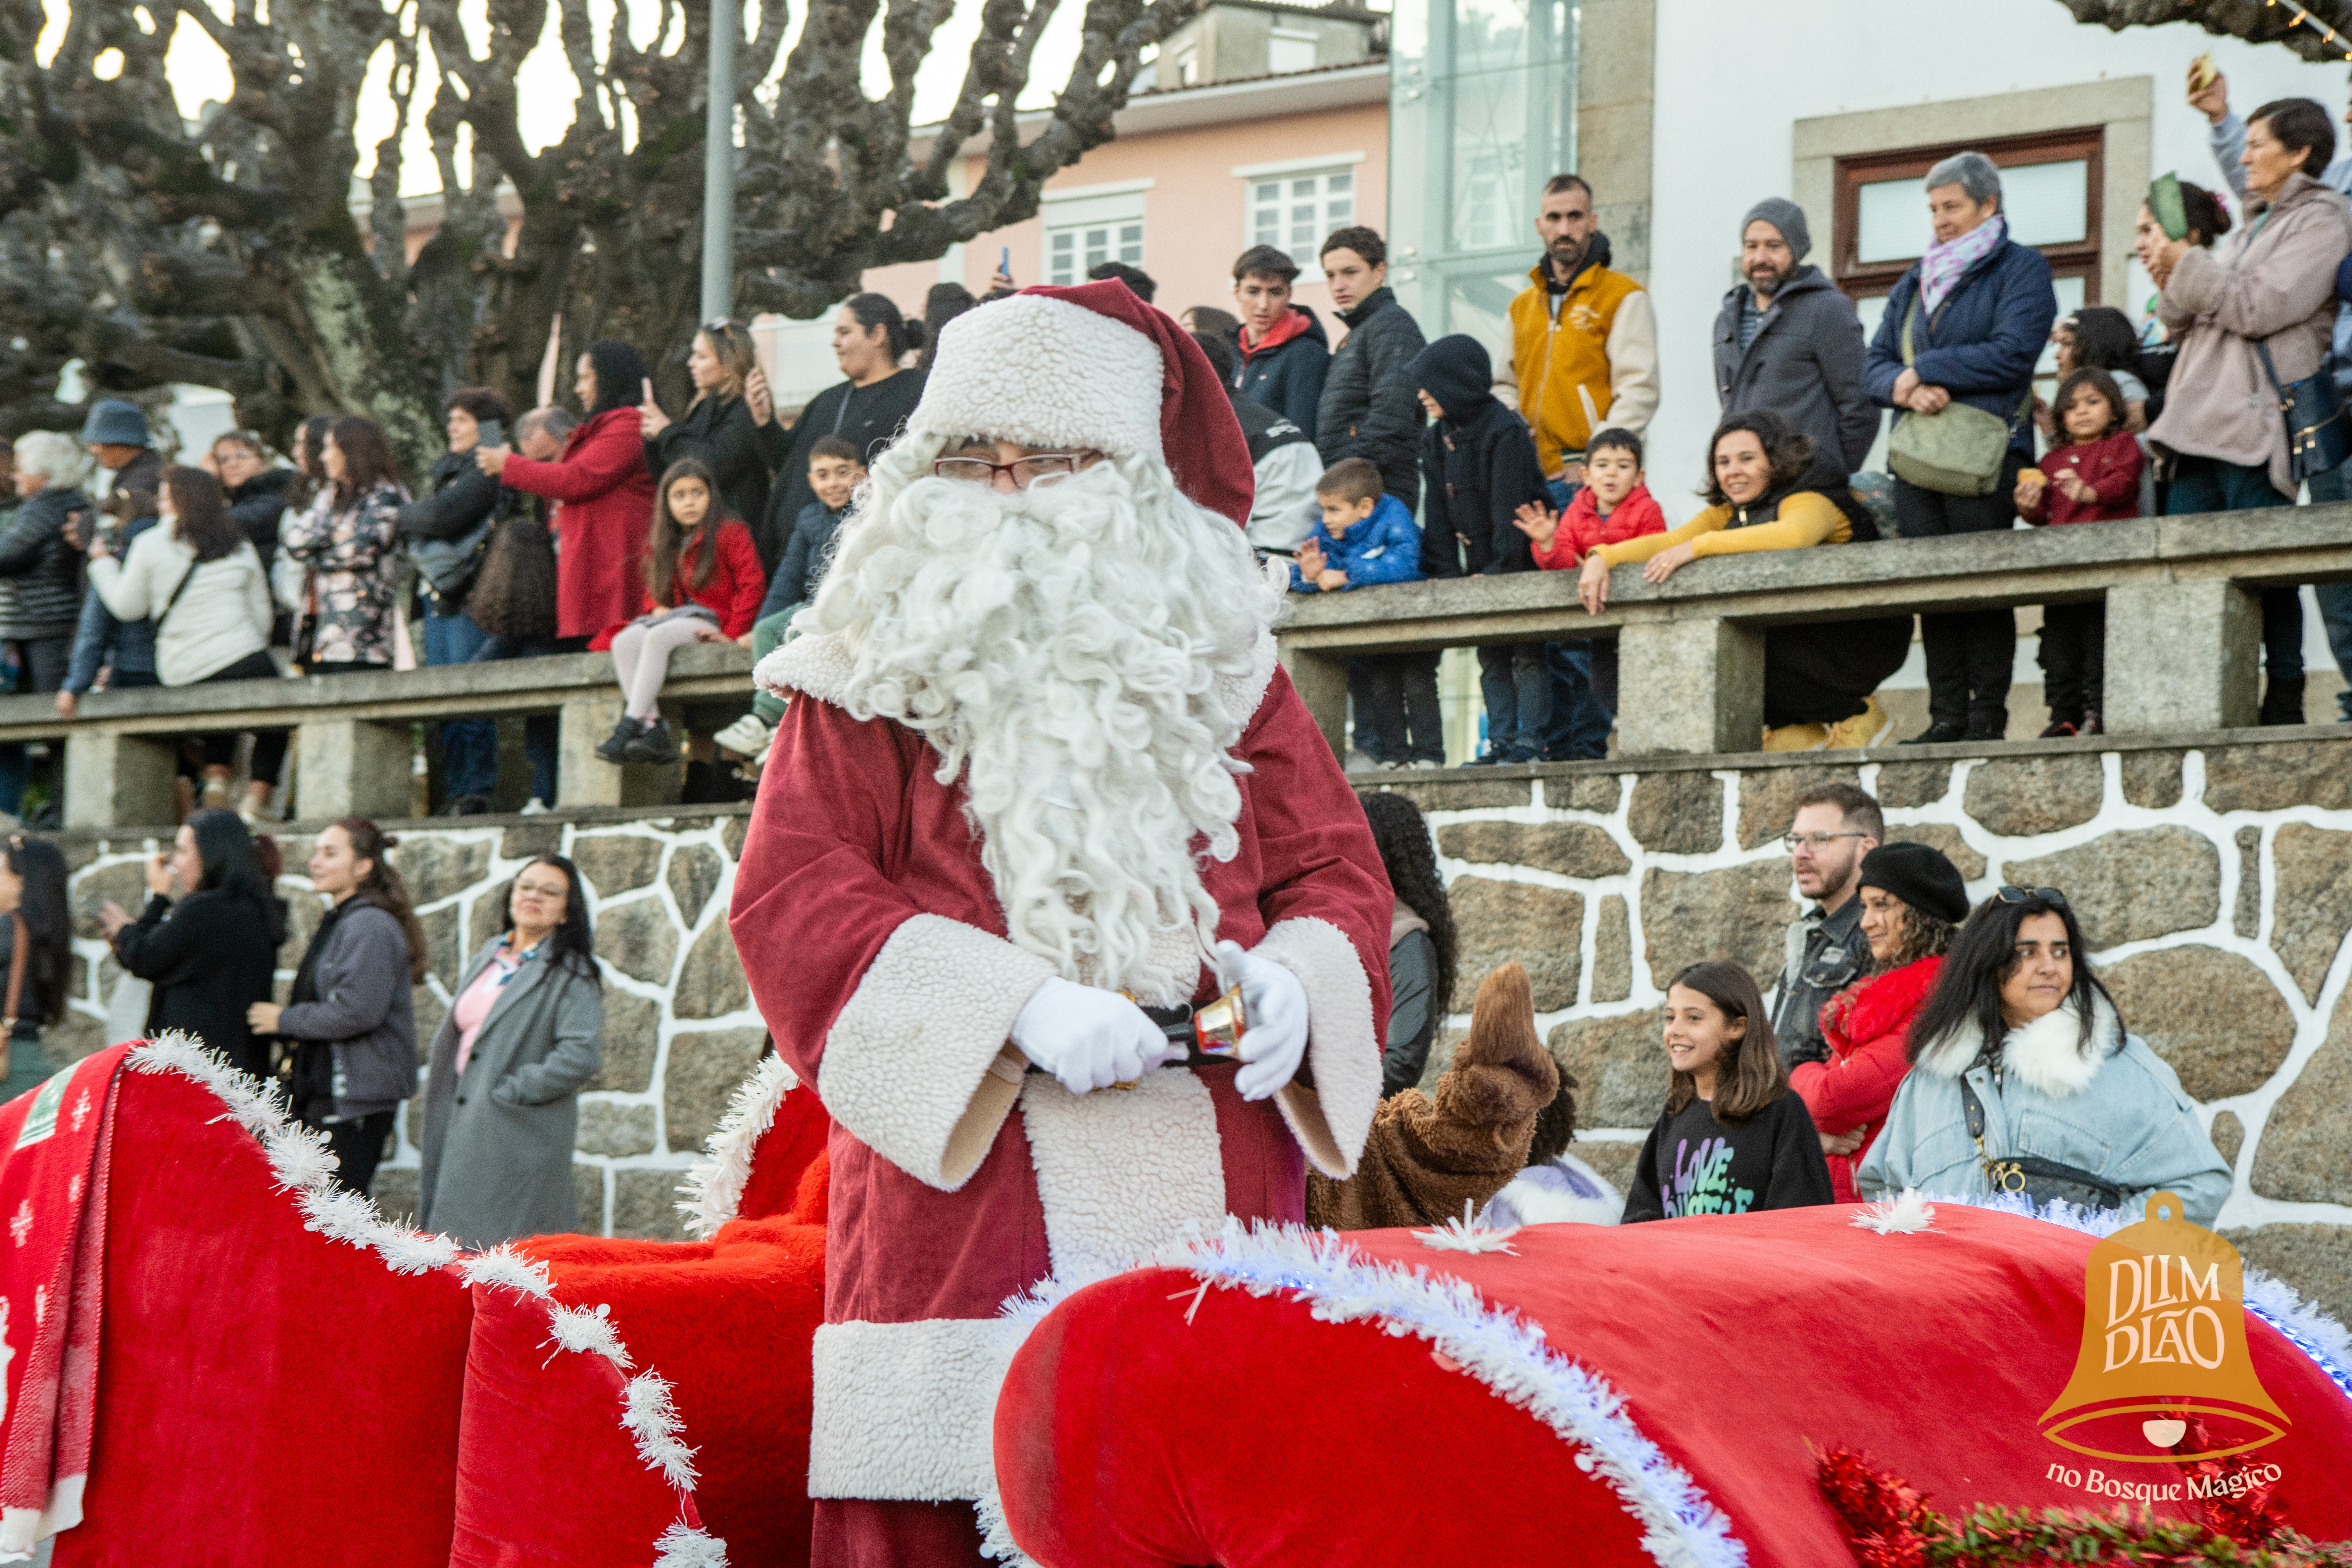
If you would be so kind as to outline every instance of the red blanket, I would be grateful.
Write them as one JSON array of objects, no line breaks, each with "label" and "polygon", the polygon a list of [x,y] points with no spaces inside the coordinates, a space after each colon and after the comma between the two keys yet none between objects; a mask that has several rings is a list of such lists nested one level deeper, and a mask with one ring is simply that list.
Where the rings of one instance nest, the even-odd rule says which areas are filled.
[{"label": "red blanket", "polygon": [[0,1364],[5,1364],[5,1447],[0,1447],[0,1558],[30,1554],[37,1541],[79,1523],[91,1447],[102,1290],[114,1081],[128,1046],[97,1052],[0,1110],[0,1208],[11,1245],[0,1248]]}]

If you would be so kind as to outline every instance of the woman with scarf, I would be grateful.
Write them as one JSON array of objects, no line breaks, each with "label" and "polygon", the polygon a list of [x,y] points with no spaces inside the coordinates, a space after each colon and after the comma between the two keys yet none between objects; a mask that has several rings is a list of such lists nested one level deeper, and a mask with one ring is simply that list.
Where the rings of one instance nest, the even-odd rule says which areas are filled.
[{"label": "woman with scarf", "polygon": [[558,538],[557,650],[573,652],[608,646],[610,636],[646,608],[642,563],[654,501],[654,480],[647,471],[640,402],[649,373],[641,354],[627,342],[608,339],[595,342],[576,361],[574,392],[587,417],[570,436],[560,457],[545,462],[520,457],[509,447],[476,447],[478,466],[514,490],[559,501],[552,526]]},{"label": "woman with scarf", "polygon": [[[1876,537],[1864,511],[1846,490],[1842,462],[1815,455],[1810,438],[1793,433],[1780,415],[1754,408],[1727,416],[1710,441],[1709,506],[1679,528],[1596,547],[1586,555],[1578,587],[1589,614],[1605,609],[1612,568],[1641,562],[1646,581],[1662,584],[1685,564],[1702,557],[1836,544]],[[1769,627],[1765,634],[1764,750],[1855,747],[1874,743],[1889,723],[1874,693],[1900,666],[1909,648],[1908,616]]]},{"label": "woman with scarf", "polygon": [[[1904,416],[1937,415],[1956,401],[1998,416],[2010,427],[2009,449],[1990,489],[1979,495],[1949,495],[1895,478],[1893,482],[1897,528],[1905,538],[2011,530],[2016,474],[2032,459],[2033,429],[2029,414],[2031,379],[2057,313],[2049,264],[2039,252],[2009,238],[1998,167],[1983,153],[1963,151],[1934,165],[1924,179],[1934,237],[1925,255],[1895,284],[1865,360],[1864,384],[1874,402]],[[1929,687],[1930,723],[1916,743],[2003,738],[2015,647],[2014,614],[2007,608],[1923,616],[1919,624]]]},{"label": "woman with scarf", "polygon": [[313,889],[331,900],[298,967],[288,1005],[257,1000],[247,1008],[247,1024],[257,1036],[284,1036],[294,1041],[291,1093],[294,1110],[305,1127],[324,1133],[340,1163],[336,1182],[347,1190],[366,1196],[398,1108],[417,1088],[417,1059],[412,988],[423,980],[428,960],[427,939],[387,853],[397,842],[368,819],[337,818],[319,834],[307,868]]}]

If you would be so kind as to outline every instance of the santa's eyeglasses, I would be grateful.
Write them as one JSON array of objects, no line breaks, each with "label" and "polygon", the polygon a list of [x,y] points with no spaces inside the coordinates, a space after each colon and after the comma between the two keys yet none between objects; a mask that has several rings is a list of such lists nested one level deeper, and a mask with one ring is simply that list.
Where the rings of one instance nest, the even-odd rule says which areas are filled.
[{"label": "santa's eyeglasses", "polygon": [[997,474],[1009,474],[1017,489],[1027,489],[1036,484],[1056,481],[1076,473],[1096,455],[1088,452],[1033,453],[1009,462],[1001,463],[983,458],[964,456],[935,459],[934,473],[939,477],[982,484],[992,484]]}]

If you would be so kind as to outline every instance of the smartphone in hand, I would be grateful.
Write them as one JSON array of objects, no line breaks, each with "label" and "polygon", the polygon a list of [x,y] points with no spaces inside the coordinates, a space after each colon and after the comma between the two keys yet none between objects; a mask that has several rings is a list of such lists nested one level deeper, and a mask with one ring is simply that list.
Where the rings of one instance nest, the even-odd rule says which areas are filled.
[{"label": "smartphone in hand", "polygon": [[497,447],[506,446],[506,430],[502,422],[495,419],[479,422],[478,445],[487,447]]}]

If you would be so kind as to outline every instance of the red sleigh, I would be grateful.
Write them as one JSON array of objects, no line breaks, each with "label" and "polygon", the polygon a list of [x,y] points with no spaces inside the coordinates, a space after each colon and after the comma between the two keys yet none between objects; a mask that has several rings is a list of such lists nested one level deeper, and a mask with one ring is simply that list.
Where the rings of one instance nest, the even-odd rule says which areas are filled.
[{"label": "red sleigh", "polygon": [[[1036,1562],[1055,1567],[1471,1563],[1825,1564],[1847,1560],[1846,1540],[1811,1480],[1817,1450],[1851,1445],[1956,1509],[1973,1502],[2113,1508],[2067,1479],[2035,1423],[2074,1357],[2090,1237],[2039,1221],[1944,1205],[1930,1236],[1858,1231],[1849,1206],[1613,1230],[1561,1225],[1520,1232],[1512,1253],[1434,1251],[1410,1232],[1211,1237],[1184,1259],[1040,1301],[998,1407],[995,1517]],[[135,1048],[117,1077],[97,1416],[84,1522],[54,1537],[57,1566],[256,1563],[708,1568],[806,1562],[811,1334],[821,1314],[829,1120],[774,1061],[746,1086],[701,1177],[705,1241],[669,1244],[552,1236],[478,1256],[394,1228],[289,1163],[285,1128],[201,1051],[169,1045]],[[2262,1380],[2292,1418],[2285,1436],[2253,1457],[2280,1469],[2286,1521],[2321,1540],[2351,1536],[2352,1386],[2341,1330],[2273,1296],[2247,1327]],[[23,1100],[0,1111],[0,1150],[12,1146]]]}]

